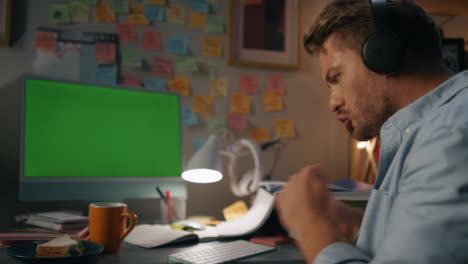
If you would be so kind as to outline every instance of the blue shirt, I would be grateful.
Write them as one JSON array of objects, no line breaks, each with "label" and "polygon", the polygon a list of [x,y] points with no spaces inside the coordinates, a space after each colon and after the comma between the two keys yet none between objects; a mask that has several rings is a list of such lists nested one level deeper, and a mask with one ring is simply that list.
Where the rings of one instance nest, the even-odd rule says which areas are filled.
[{"label": "blue shirt", "polygon": [[381,130],[380,164],[377,179],[366,209],[358,238],[355,246],[348,243],[334,243],[322,250],[315,260],[315,264],[330,263],[421,263],[427,264],[456,263],[468,263],[468,70],[451,78],[427,94],[397,112],[384,123]]}]

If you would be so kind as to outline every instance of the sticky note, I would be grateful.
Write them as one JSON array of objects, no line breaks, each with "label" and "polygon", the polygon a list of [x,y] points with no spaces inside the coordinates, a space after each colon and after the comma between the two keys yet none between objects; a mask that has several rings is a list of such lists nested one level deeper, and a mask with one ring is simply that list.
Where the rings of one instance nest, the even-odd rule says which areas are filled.
[{"label": "sticky note", "polygon": [[185,14],[186,10],[185,6],[181,5],[171,5],[166,8],[166,14],[167,20],[169,23],[176,24],[185,24]]},{"label": "sticky note", "polygon": [[250,135],[252,139],[253,140],[257,142],[262,142],[269,141],[271,138],[269,129],[266,127],[258,127],[250,130]]},{"label": "sticky note", "polygon": [[188,38],[187,36],[179,35],[170,35],[168,42],[168,48],[170,52],[180,55],[188,55]]},{"label": "sticky note", "polygon": [[274,112],[283,111],[283,97],[273,92],[267,91],[266,90],[263,94],[263,101],[264,111],[267,112]]},{"label": "sticky note", "polygon": [[222,210],[224,218],[229,222],[229,221],[233,221],[243,216],[248,212],[248,208],[243,200],[240,200],[230,205]]},{"label": "sticky note", "polygon": [[241,74],[239,80],[239,87],[242,92],[249,93],[254,93],[258,91],[258,79],[256,75],[250,74]]},{"label": "sticky note", "polygon": [[206,36],[203,38],[202,55],[205,56],[216,57],[220,57],[222,54],[222,40],[221,38],[211,37]]},{"label": "sticky note", "polygon": [[84,82],[91,83],[96,83],[96,74],[98,65],[96,62],[96,54],[95,56],[96,50],[95,45],[90,43],[81,43],[80,46],[80,75],[79,80]]},{"label": "sticky note", "polygon": [[96,4],[98,0],[77,0],[80,2],[91,5],[96,5]]},{"label": "sticky note", "polygon": [[149,4],[158,5],[162,5],[160,6],[166,5],[166,0],[144,0],[144,3]]},{"label": "sticky note", "polygon": [[57,47],[57,43],[58,33],[54,32],[50,32],[36,31],[35,33],[35,37],[34,46],[37,48],[42,50],[54,52],[55,51]]},{"label": "sticky note", "polygon": [[108,84],[115,85],[117,82],[117,66],[113,65],[112,66],[104,65],[98,65],[96,69],[96,82],[102,84]]},{"label": "sticky note", "polygon": [[189,28],[196,29],[204,29],[206,24],[206,14],[204,13],[199,12],[195,11],[190,11],[189,14]]},{"label": "sticky note", "polygon": [[296,135],[294,121],[289,119],[283,119],[279,120],[275,120],[275,128],[276,136],[282,138],[288,138],[293,139],[291,138],[296,138]]},{"label": "sticky note", "polygon": [[246,115],[242,113],[234,113],[232,112],[227,114],[226,118],[228,125],[229,128],[235,130],[242,130],[247,128],[248,126],[248,122],[246,118]]},{"label": "sticky note", "polygon": [[209,12],[209,1],[207,0],[191,0],[190,7],[192,10],[200,12],[207,13]]},{"label": "sticky note", "polygon": [[208,116],[212,115],[213,103],[213,99],[211,96],[203,95],[195,95],[193,96],[192,105],[192,111],[202,116]]},{"label": "sticky note", "polygon": [[153,50],[157,51],[161,50],[162,46],[162,33],[156,30],[146,30],[143,32],[142,41],[142,45],[143,49],[148,50]]},{"label": "sticky note", "polygon": [[116,62],[116,43],[112,42],[97,42],[95,45],[96,52],[95,50],[96,62],[99,64],[115,64]]},{"label": "sticky note", "polygon": [[165,15],[165,8],[163,7],[150,4],[145,4],[144,9],[144,14],[147,19],[151,21],[155,21],[160,22],[164,21]]},{"label": "sticky note", "polygon": [[205,138],[197,138],[193,139],[193,145],[194,151],[197,151],[206,143],[207,139]]},{"label": "sticky note", "polygon": [[210,80],[210,95],[214,97],[226,97],[228,94],[228,80],[225,78],[220,78],[216,79]]},{"label": "sticky note", "polygon": [[116,13],[111,10],[108,2],[100,2],[96,4],[95,11],[95,18],[97,22],[110,23],[115,23],[116,21]]},{"label": "sticky note", "polygon": [[225,29],[225,20],[224,16],[220,15],[208,15],[207,18],[205,28],[205,32],[212,33],[224,33]]},{"label": "sticky note", "polygon": [[150,24],[150,20],[148,20],[145,16],[145,6],[141,4],[131,4],[130,7],[128,18],[128,22],[131,24],[147,25]]},{"label": "sticky note", "polygon": [[133,24],[125,23],[119,23],[117,27],[119,36],[119,40],[122,42],[129,43],[133,43],[137,42],[137,26]]},{"label": "sticky note", "polygon": [[180,73],[184,73],[193,72],[197,70],[198,68],[196,59],[189,57],[191,58],[178,58],[176,61],[176,71]]},{"label": "sticky note", "polygon": [[183,107],[182,111],[182,115],[183,123],[184,127],[189,127],[198,124],[199,122],[198,118],[194,112],[193,114],[192,108],[191,106],[187,106],[187,105]]},{"label": "sticky note", "polygon": [[177,76],[170,79],[169,80],[169,90],[173,92],[176,92],[182,95],[183,96],[189,96],[190,92],[189,87],[189,81],[188,77],[184,76]]},{"label": "sticky note", "polygon": [[208,131],[210,131],[212,133],[218,133],[227,131],[227,127],[225,118],[221,117],[210,117],[209,119],[208,117],[207,123]]},{"label": "sticky note", "polygon": [[90,10],[89,5],[88,5],[84,3],[74,1],[69,3],[69,11],[72,23],[89,23],[90,19]]},{"label": "sticky note", "polygon": [[129,2],[126,0],[109,0],[111,10],[115,12],[125,14],[129,13]]},{"label": "sticky note", "polygon": [[133,75],[127,75],[123,74],[121,78],[121,82],[120,83],[124,85],[135,87],[141,87],[141,79],[143,79],[139,76]]},{"label": "sticky note", "polygon": [[215,61],[201,60],[197,60],[197,66],[198,68],[196,73],[195,71],[195,76],[199,78],[206,79],[215,79],[217,74],[217,68],[216,63]]},{"label": "sticky note", "polygon": [[67,24],[71,22],[69,10],[69,8],[67,4],[53,4],[48,6],[48,20],[49,24]]},{"label": "sticky note", "polygon": [[170,58],[166,58],[155,56],[153,60],[153,62],[152,73],[157,76],[169,79],[170,78],[172,77],[173,73],[173,60]]},{"label": "sticky note", "polygon": [[149,78],[144,78],[143,83],[144,87],[150,89],[150,90],[163,91],[167,91],[168,89],[168,83],[167,79],[158,77],[147,77]]},{"label": "sticky note", "polygon": [[123,67],[134,68],[141,68],[142,64],[142,56],[140,51],[136,50],[124,50],[122,53],[122,65]]},{"label": "sticky note", "polygon": [[284,95],[285,93],[285,84],[283,76],[277,75],[269,75],[266,77],[267,85],[267,91],[272,92],[278,95]]},{"label": "sticky note", "polygon": [[232,93],[231,100],[230,110],[231,112],[242,113],[249,113],[250,111],[250,96],[242,94],[234,93],[233,95]]}]

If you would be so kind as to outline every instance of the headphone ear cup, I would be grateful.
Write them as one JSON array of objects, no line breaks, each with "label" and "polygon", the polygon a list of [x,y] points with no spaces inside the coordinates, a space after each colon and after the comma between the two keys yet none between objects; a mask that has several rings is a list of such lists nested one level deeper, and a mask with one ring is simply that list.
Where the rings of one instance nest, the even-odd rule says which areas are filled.
[{"label": "headphone ear cup", "polygon": [[371,34],[363,44],[362,46],[361,55],[363,62],[367,68],[377,73],[382,74],[386,74],[396,72],[401,63],[403,58],[403,48],[399,37],[391,32],[377,32],[372,34]]}]

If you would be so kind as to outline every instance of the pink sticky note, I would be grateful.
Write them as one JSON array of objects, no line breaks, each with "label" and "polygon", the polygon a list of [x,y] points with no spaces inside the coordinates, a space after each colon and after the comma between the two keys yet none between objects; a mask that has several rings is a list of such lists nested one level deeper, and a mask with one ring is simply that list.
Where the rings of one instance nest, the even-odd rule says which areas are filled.
[{"label": "pink sticky note", "polygon": [[122,75],[120,83],[124,85],[126,85],[136,87],[141,87],[141,85],[142,77],[134,75]]},{"label": "pink sticky note", "polygon": [[107,42],[97,42],[95,46],[96,62],[99,64],[115,64],[116,60],[116,45],[115,43]]},{"label": "pink sticky note", "polygon": [[240,74],[239,87],[240,85],[240,90],[246,93],[254,93],[258,91],[258,79],[256,75],[250,74],[242,74],[241,76]]},{"label": "pink sticky note", "polygon": [[132,43],[138,42],[137,41],[137,25],[133,24],[125,23],[119,23],[118,25],[118,29],[119,39],[121,42]]},{"label": "pink sticky note", "polygon": [[240,113],[230,112],[226,117],[228,125],[229,128],[235,130],[242,130],[247,128],[248,126],[248,122],[246,118],[246,115],[242,113]]},{"label": "pink sticky note", "polygon": [[161,32],[154,30],[145,30],[143,33],[142,41],[142,45],[143,49],[148,50],[154,50],[158,51],[161,50],[162,36]]},{"label": "pink sticky note", "polygon": [[155,56],[153,62],[153,64],[152,71],[154,75],[168,79],[172,77],[173,73],[173,59],[169,58],[166,58]]},{"label": "pink sticky note", "polygon": [[269,91],[278,95],[284,95],[285,93],[285,84],[283,76],[277,75],[268,75],[267,78],[267,91]]}]

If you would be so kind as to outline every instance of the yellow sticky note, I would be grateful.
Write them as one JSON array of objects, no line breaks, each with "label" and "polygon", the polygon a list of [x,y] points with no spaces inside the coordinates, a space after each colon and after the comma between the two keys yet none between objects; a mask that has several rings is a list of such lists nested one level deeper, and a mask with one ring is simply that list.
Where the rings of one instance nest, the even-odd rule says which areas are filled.
[{"label": "yellow sticky note", "polygon": [[166,0],[144,0],[144,3],[148,4],[161,5],[166,5]]},{"label": "yellow sticky note", "polygon": [[95,11],[95,17],[97,22],[111,23],[115,23],[116,21],[116,13],[111,10],[108,2],[100,2],[96,4]]},{"label": "yellow sticky note", "polygon": [[135,24],[146,25],[150,24],[150,20],[149,20],[145,17],[144,10],[144,5],[140,4],[131,4],[129,10],[128,18],[128,22],[131,24]]},{"label": "yellow sticky note", "polygon": [[263,94],[263,99],[264,111],[267,112],[272,112],[283,111],[283,101],[282,96],[278,95],[277,94],[273,92],[265,91]]},{"label": "yellow sticky note", "polygon": [[241,113],[249,113],[250,111],[250,96],[242,94],[240,94],[234,93],[236,94],[232,94],[231,101],[230,111],[232,112]]},{"label": "yellow sticky note", "polygon": [[196,113],[202,116],[210,116],[212,115],[213,103],[213,99],[211,96],[201,95],[194,95],[193,97],[192,108],[192,112]]},{"label": "yellow sticky note", "polygon": [[216,79],[210,80],[210,95],[214,97],[226,97],[228,93],[228,80],[225,78],[220,78]]},{"label": "yellow sticky note", "polygon": [[193,29],[203,29],[205,28],[206,20],[206,14],[202,12],[192,11],[190,11],[189,14],[189,27]]},{"label": "yellow sticky note", "polygon": [[189,90],[189,81],[188,77],[184,76],[176,76],[178,77],[174,77],[169,80],[169,90],[175,92],[179,93],[183,96],[189,96],[190,91]]},{"label": "yellow sticky note", "polygon": [[243,216],[248,212],[248,208],[243,200],[240,200],[230,205],[222,210],[224,217],[227,221],[233,221]]},{"label": "yellow sticky note", "polygon": [[276,120],[275,123],[275,129],[277,137],[284,138],[296,138],[296,134],[294,122],[293,120],[286,119],[282,119],[280,120]]},{"label": "yellow sticky note", "polygon": [[218,57],[222,56],[222,40],[221,38],[209,37],[205,36],[203,40],[202,53],[203,56]]},{"label": "yellow sticky note", "polygon": [[178,24],[185,24],[185,6],[181,5],[171,5],[166,8],[166,14],[167,20],[169,23]]},{"label": "yellow sticky note", "polygon": [[253,141],[260,142],[269,141],[271,137],[270,136],[270,132],[268,128],[266,127],[258,127],[250,130],[250,135]]}]

